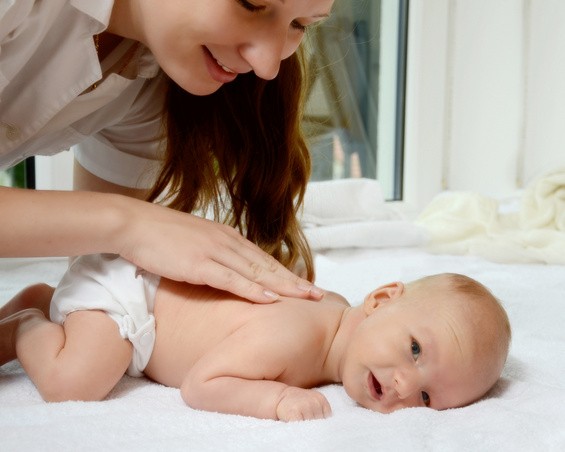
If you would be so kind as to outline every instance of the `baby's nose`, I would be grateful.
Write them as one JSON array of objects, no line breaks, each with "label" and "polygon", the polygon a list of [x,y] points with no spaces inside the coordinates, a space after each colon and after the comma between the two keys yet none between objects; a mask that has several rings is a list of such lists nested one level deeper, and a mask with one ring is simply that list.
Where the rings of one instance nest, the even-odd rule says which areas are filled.
[{"label": "baby's nose", "polygon": [[416,393],[420,391],[420,386],[415,372],[403,371],[396,371],[394,378],[394,389],[398,395],[399,399],[403,400],[407,399]]}]

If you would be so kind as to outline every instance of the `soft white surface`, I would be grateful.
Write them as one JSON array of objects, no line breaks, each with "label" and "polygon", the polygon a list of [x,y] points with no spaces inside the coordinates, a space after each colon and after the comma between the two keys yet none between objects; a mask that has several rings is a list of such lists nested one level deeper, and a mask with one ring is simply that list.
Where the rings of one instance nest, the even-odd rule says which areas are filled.
[{"label": "soft white surface", "polygon": [[[411,280],[426,274],[448,271],[468,274],[490,287],[507,308],[514,332],[509,360],[502,379],[487,398],[469,407],[441,412],[421,408],[404,410],[388,415],[374,413],[355,406],[339,385],[322,388],[333,408],[333,416],[326,420],[286,424],[281,422],[195,411],[184,405],[177,390],[161,386],[143,379],[124,377],[106,401],[94,403],[71,402],[55,404],[44,403],[16,361],[0,369],[0,451],[13,451],[187,450],[196,451],[396,451],[400,450],[479,451],[563,451],[565,445],[565,266],[524,264],[497,264],[477,257],[432,255],[420,250],[403,248],[348,251],[334,251],[317,258],[319,285],[343,294],[354,304],[359,303],[364,294],[379,284],[396,280]],[[0,304],[4,302],[24,285],[40,280],[55,283],[64,270],[65,260],[0,260]]]}]

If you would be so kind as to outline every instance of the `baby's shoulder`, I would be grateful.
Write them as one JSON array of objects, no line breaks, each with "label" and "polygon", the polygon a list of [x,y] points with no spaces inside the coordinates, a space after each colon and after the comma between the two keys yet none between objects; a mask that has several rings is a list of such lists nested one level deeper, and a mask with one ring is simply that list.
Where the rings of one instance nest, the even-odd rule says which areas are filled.
[{"label": "baby's shoulder", "polygon": [[291,343],[304,344],[307,340],[317,341],[329,333],[333,326],[333,319],[339,316],[328,306],[324,306],[320,302],[289,299],[284,299],[269,306],[269,308],[257,310],[263,313],[253,320],[264,331],[268,334],[275,336],[279,340],[285,340]]}]

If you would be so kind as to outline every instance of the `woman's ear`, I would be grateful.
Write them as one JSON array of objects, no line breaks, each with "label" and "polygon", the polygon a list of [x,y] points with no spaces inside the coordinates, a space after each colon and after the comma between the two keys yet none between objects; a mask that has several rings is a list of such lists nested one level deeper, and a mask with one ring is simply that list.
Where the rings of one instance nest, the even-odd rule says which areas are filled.
[{"label": "woman's ear", "polygon": [[366,296],[364,302],[364,310],[366,315],[370,315],[373,311],[384,303],[399,298],[404,292],[405,285],[401,282],[393,282],[377,288]]}]

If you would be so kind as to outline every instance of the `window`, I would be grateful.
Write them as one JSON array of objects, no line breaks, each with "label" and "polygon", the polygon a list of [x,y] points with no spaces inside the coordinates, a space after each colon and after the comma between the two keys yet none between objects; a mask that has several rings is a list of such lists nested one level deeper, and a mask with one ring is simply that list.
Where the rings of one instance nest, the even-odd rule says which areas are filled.
[{"label": "window", "polygon": [[402,198],[405,70],[408,0],[349,0],[336,3],[332,17],[311,31],[307,40],[307,54],[312,74],[312,82],[307,89],[307,104],[305,112],[304,126],[312,152],[313,162],[312,180],[326,180],[353,177],[375,178],[380,181],[387,199],[397,200]]},{"label": "window", "polygon": [[4,186],[24,188],[35,188],[35,162],[33,157],[26,159],[13,167],[5,170],[0,170],[0,186]]}]

